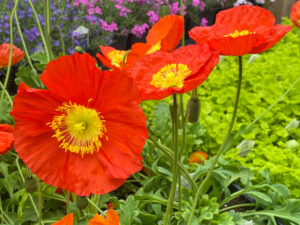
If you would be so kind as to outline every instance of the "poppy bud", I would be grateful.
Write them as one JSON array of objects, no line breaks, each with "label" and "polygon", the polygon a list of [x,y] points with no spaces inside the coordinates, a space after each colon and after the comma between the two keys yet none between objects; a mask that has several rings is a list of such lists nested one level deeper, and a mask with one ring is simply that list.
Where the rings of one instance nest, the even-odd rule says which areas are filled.
[{"label": "poppy bud", "polygon": [[79,53],[83,52],[85,51],[81,48],[83,47],[77,46],[75,47],[75,51]]},{"label": "poppy bud", "polygon": [[58,26],[53,26],[55,27],[51,30],[50,34],[52,39],[55,40],[59,40],[61,36],[60,29]]},{"label": "poppy bud", "polygon": [[114,204],[112,202],[108,202],[107,205],[108,210],[109,209],[113,209],[114,208]]},{"label": "poppy bud", "polygon": [[196,97],[191,97],[188,102],[187,107],[187,120],[192,123],[197,122],[199,120],[200,108],[200,100]]},{"label": "poppy bud", "polygon": [[28,193],[32,193],[36,191],[37,189],[37,183],[35,178],[34,180],[34,178],[30,176],[29,178],[28,176],[25,180],[24,186],[26,190]]},{"label": "poppy bud", "polygon": [[76,200],[76,205],[79,210],[85,210],[83,209],[87,208],[88,204],[87,198],[84,196],[78,196]]},{"label": "poppy bud", "polygon": [[166,5],[165,4],[161,6],[159,10],[159,15],[161,19],[163,17],[170,14],[170,8]]}]

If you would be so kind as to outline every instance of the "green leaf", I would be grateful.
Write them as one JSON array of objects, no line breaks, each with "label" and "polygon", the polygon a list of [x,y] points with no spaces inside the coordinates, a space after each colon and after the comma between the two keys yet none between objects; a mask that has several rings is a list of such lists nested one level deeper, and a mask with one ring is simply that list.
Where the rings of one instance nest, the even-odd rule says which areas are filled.
[{"label": "green leaf", "polygon": [[248,191],[247,194],[248,194],[256,200],[256,202],[261,204],[266,205],[271,204],[272,202],[271,198],[265,194],[261,192],[255,191]]}]

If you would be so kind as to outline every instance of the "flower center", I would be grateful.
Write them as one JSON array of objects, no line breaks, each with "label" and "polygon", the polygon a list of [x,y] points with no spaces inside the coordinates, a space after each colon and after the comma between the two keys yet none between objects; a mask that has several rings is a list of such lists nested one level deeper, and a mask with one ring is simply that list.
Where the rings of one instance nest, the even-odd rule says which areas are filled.
[{"label": "flower center", "polygon": [[190,75],[192,71],[189,69],[187,65],[183,64],[168,64],[162,68],[155,74],[153,75],[152,80],[150,84],[158,88],[179,87],[179,88],[183,87],[183,85],[184,79]]},{"label": "flower center", "polygon": [[[123,64],[123,59],[126,53],[126,51],[119,50],[115,50],[108,53],[108,58],[111,62],[111,64],[119,68],[121,68],[122,62]],[[126,62],[126,59],[125,60]]]},{"label": "flower center", "polygon": [[147,55],[155,52],[160,50],[161,48],[161,41],[158,42],[151,47],[147,52],[146,55],[147,53]]},{"label": "flower center", "polygon": [[224,35],[224,37],[228,37],[231,36],[232,38],[236,38],[241,36],[252,35],[250,34],[255,34],[255,32],[251,32],[248,30],[244,30],[240,31],[236,30],[234,32],[226,35]]},{"label": "flower center", "polygon": [[60,147],[66,151],[69,151],[74,153],[81,154],[82,158],[86,154],[93,154],[94,152],[98,152],[102,144],[101,139],[105,135],[106,129],[104,124],[105,122],[104,118],[94,109],[88,108],[84,106],[69,102],[70,103],[64,103],[55,110],[61,112],[61,114],[53,117],[52,121],[46,124],[51,127],[55,134],[51,137],[55,137],[60,143]]}]

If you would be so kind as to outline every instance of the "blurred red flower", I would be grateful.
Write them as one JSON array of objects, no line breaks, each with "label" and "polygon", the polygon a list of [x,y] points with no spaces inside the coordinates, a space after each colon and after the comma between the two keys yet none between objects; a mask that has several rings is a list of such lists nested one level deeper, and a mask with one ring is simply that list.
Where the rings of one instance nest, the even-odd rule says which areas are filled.
[{"label": "blurred red flower", "polygon": [[11,125],[5,124],[0,124],[0,155],[3,155],[8,151],[12,149],[14,144],[13,127]]},{"label": "blurred red flower", "polygon": [[293,23],[296,27],[300,28],[300,1],[297,1],[292,7],[291,9],[290,18]]},{"label": "blurred red flower", "polygon": [[111,209],[109,209],[106,213],[106,218],[98,214],[97,214],[89,221],[88,225],[119,225],[120,223],[119,217],[116,211]]},{"label": "blurred red flower", "polygon": [[195,88],[203,82],[207,78],[211,71],[218,62],[219,58],[218,52],[210,49],[205,43],[200,45],[189,45],[185,47],[181,47],[170,53],[161,51],[142,57],[133,68],[127,71],[127,75],[133,79],[141,93],[142,100],[146,100],[150,99],[157,100],[162,99],[174,93],[185,93]]},{"label": "blurred red flower", "polygon": [[[98,53],[97,56],[104,66],[105,66],[112,69],[122,70],[123,66],[123,61],[126,54],[126,51],[124,50],[118,50],[112,47],[108,46],[100,46],[101,54]],[[125,61],[126,63],[126,60]]]},{"label": "blurred red flower", "polygon": [[206,161],[208,157],[208,156],[206,152],[200,151],[195,151],[197,152],[193,152],[191,156],[189,158],[188,163],[190,164],[194,163],[203,164],[205,160]]},{"label": "blurred red flower", "polygon": [[248,5],[243,5],[219,12],[217,15],[215,24],[213,26],[197,27],[194,28],[189,31],[189,36],[198,43],[207,43],[211,48],[219,51],[223,55],[241,56],[247,54],[254,54],[263,52],[270,48],[275,44],[288,32],[293,28],[287,25],[278,25],[274,26],[275,22],[275,18],[272,13],[265,9],[260,7]]},{"label": "blurred red flower", "polygon": [[184,18],[178,15],[169,15],[162,18],[155,24],[152,27],[149,31],[146,37],[146,43],[137,43],[133,44],[129,53],[127,57],[126,69],[132,68],[136,64],[137,60],[146,55],[153,53],[157,51],[171,51],[176,48],[180,41],[182,37],[184,30]]},{"label": "blurred red flower", "polygon": [[55,223],[51,224],[54,225],[73,225],[73,219],[74,221],[73,214],[74,213],[71,213],[69,214],[64,217],[59,221]]},{"label": "blurred red flower", "polygon": [[76,53],[71,56],[63,56],[50,62],[41,76],[41,79],[47,88],[47,90],[32,89],[21,83],[14,101],[12,114],[15,120],[15,148],[20,157],[33,172],[47,184],[65,189],[81,196],[87,196],[91,194],[103,194],[111,191],[122,185],[129,176],[142,168],[140,154],[147,138],[146,117],[138,104],[139,98],[139,92],[131,80],[117,71],[102,71],[96,67],[96,60],[88,54],[81,54]]},{"label": "blurred red flower", "polygon": [[[7,67],[8,67],[10,51],[10,44],[6,43],[4,43],[0,45],[0,68]],[[24,56],[24,52],[20,49],[13,45],[13,49],[12,56],[11,66],[12,66],[22,60]]]}]

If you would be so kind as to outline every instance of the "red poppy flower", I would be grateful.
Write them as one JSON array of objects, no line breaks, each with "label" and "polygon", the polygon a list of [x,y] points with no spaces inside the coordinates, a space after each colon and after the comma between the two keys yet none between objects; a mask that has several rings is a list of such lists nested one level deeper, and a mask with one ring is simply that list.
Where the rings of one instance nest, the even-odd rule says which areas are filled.
[{"label": "red poppy flower", "polygon": [[219,55],[217,51],[211,50],[205,43],[200,45],[189,45],[185,47],[181,47],[171,53],[160,51],[144,57],[139,60],[134,67],[127,72],[128,76],[132,77],[141,93],[142,100],[146,100],[150,99],[157,100],[162,99],[174,93],[185,93],[195,88],[203,82],[207,78],[214,66],[218,63]]},{"label": "red poppy flower", "polygon": [[100,46],[100,49],[102,53],[102,56],[101,54],[97,54],[97,56],[104,66],[109,67],[107,68],[115,69],[119,70],[123,68],[123,61],[125,54],[126,56],[126,51],[124,50],[118,50],[112,47],[108,46]]},{"label": "red poppy flower", "polygon": [[147,137],[146,118],[138,104],[139,92],[130,79],[116,71],[102,71],[96,67],[96,60],[87,54],[80,55],[76,53],[71,56],[63,56],[49,63],[41,76],[42,81],[48,89],[44,90],[32,89],[21,83],[14,101],[12,114],[15,120],[15,148],[20,157],[36,175],[50,185],[63,188],[81,196],[93,194],[103,194],[118,188],[129,176],[142,168],[140,153]]},{"label": "red poppy flower", "polygon": [[[7,67],[8,67],[10,51],[10,44],[6,43],[4,43],[0,45],[0,68]],[[15,46],[13,45],[12,59],[11,64],[12,65],[16,64],[17,63],[22,60],[24,56],[24,52]]]},{"label": "red poppy flower", "polygon": [[205,160],[206,161],[208,157],[208,156],[206,152],[200,151],[195,151],[197,152],[193,152],[188,161],[190,165],[191,164],[194,163],[203,164]]},{"label": "red poppy flower", "polygon": [[106,218],[98,214],[97,214],[89,221],[88,225],[119,225],[120,223],[120,221],[117,212],[115,210],[109,209],[106,214]]},{"label": "red poppy flower", "polygon": [[137,43],[131,46],[131,50],[127,57],[126,69],[133,67],[138,59],[139,59],[145,55],[153,53],[157,51],[169,51],[173,50],[177,46],[181,39],[184,31],[184,18],[180,16],[176,15],[169,15],[162,18],[155,24],[153,26],[149,31],[146,37],[146,43]]},{"label": "red poppy flower", "polygon": [[189,31],[189,36],[198,43],[207,43],[212,48],[219,51],[223,55],[242,56],[240,55],[260,53],[270,48],[275,44],[288,32],[293,28],[291,26],[283,25],[278,25],[274,26],[275,19],[271,12],[260,7],[248,5],[243,5],[219,12],[216,17],[216,23],[212,26],[200,27],[196,27]]},{"label": "red poppy flower", "polygon": [[51,224],[54,225],[73,225],[73,219],[74,221],[73,214],[74,213],[71,213],[69,214],[64,217],[59,221],[55,223]]},{"label": "red poppy flower", "polygon": [[13,128],[13,127],[7,124],[0,124],[0,155],[3,155],[8,151],[13,148],[14,143]]},{"label": "red poppy flower", "polygon": [[300,1],[297,1],[292,7],[291,9],[290,18],[293,23],[296,27],[300,28]]}]

